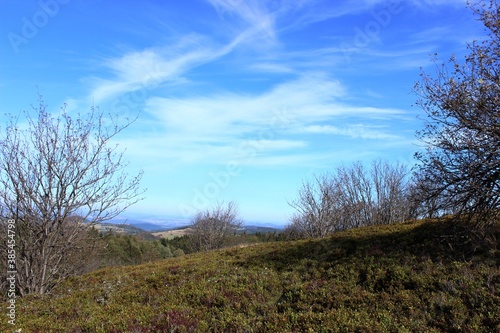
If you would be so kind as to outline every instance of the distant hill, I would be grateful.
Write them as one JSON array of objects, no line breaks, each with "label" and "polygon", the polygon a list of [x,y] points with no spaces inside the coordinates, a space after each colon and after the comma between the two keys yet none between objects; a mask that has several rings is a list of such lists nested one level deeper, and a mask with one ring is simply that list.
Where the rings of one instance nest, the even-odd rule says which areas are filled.
[{"label": "distant hill", "polygon": [[[190,222],[190,218],[180,217],[173,217],[151,216],[135,214],[129,217],[122,217],[116,218],[108,222],[112,224],[126,224],[134,226],[149,232],[172,230],[189,226]],[[261,227],[260,232],[267,232],[276,230],[280,230],[283,228],[282,224],[278,223],[254,221],[247,221],[244,225],[245,230],[249,232],[257,232]],[[267,231],[266,228],[270,228]]]},{"label": "distant hill", "polygon": [[[150,233],[158,236],[165,232],[170,232],[171,235],[182,235],[186,233],[181,231],[189,227],[188,224],[179,226],[176,224],[160,224],[145,222],[141,220],[123,219],[115,219],[108,223],[102,223],[95,226],[100,232],[116,232],[116,233],[132,235],[144,233]],[[263,233],[281,232],[281,229],[272,227],[255,225],[244,225],[240,228],[240,232],[245,232],[249,234],[253,234],[258,232]]]},{"label": "distant hill", "polygon": [[258,232],[263,233],[267,233],[280,232],[283,230],[278,228],[272,227],[259,226],[249,225],[243,225],[241,230],[250,234],[253,234]]},{"label": "distant hill", "polygon": [[[367,227],[337,233],[329,238],[267,243],[194,254],[136,266],[107,268],[83,276],[69,278],[49,295],[17,299],[16,328],[26,332],[300,332],[500,332],[500,227],[495,228],[489,241],[490,247],[471,242],[461,227],[447,222],[421,221],[412,223]],[[0,332],[13,331],[5,319],[0,324]]]},{"label": "distant hill", "polygon": [[149,232],[168,230],[186,226],[189,224],[189,221],[181,219],[143,218],[144,219],[132,218],[117,218],[108,222],[114,224],[124,224],[131,225]]},{"label": "distant hill", "polygon": [[138,234],[146,233],[147,231],[143,229],[133,225],[125,224],[105,223],[101,223],[99,224],[95,224],[94,227],[100,232],[104,233],[111,232],[121,234],[133,235]]}]

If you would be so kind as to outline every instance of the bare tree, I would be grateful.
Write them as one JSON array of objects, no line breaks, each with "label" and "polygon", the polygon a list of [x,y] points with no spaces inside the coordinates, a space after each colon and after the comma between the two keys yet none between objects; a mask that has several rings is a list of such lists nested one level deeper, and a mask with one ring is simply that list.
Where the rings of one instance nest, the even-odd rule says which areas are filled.
[{"label": "bare tree", "polygon": [[436,64],[436,73],[434,77],[422,72],[420,82],[416,83],[415,91],[420,97],[418,103],[426,113],[425,128],[416,135],[426,146],[425,152],[417,153],[416,158],[421,162],[418,171],[424,187],[425,201],[430,202],[439,202],[440,208],[449,211],[461,217],[466,217],[474,226],[488,225],[497,220],[500,212],[500,45],[500,6],[496,1],[492,0],[488,3],[482,1],[471,7],[484,25],[489,34],[487,39],[467,45],[469,53],[462,62],[452,56],[448,63]]},{"label": "bare tree", "polygon": [[119,152],[116,145],[111,145],[111,140],[130,125],[131,121],[119,126],[114,118],[105,118],[99,110],[94,108],[84,116],[71,117],[63,107],[58,115],[51,115],[40,97],[38,106],[33,108],[37,115],[35,119],[25,112],[26,122],[22,123],[12,116],[3,132],[0,141],[0,205],[2,218],[15,220],[16,229],[17,273],[17,285],[20,296],[32,293],[47,293],[64,278],[80,271],[93,246],[93,234],[89,229],[93,223],[99,223],[113,218],[142,198],[139,183],[143,172],[131,177],[125,171],[127,164],[123,159],[123,152]]},{"label": "bare tree", "polygon": [[387,224],[397,222],[402,222],[411,217],[412,205],[410,198],[410,191],[411,185],[409,182],[409,171],[406,166],[400,163],[389,164],[380,160],[372,162],[371,177],[373,183],[375,199],[374,199],[375,205],[373,215],[373,224]]},{"label": "bare tree", "polygon": [[338,185],[340,195],[339,199],[343,208],[342,213],[342,219],[347,228],[352,228],[374,224],[373,217],[373,184],[370,178],[369,173],[365,168],[362,163],[358,161],[348,167],[344,166],[338,167],[335,176],[335,181]]},{"label": "bare tree", "polygon": [[338,229],[338,225],[335,221],[339,215],[336,210],[339,196],[334,180],[328,175],[320,175],[314,177],[313,181],[304,182],[299,190],[298,198],[288,204],[298,212],[291,218],[291,225],[289,229],[293,229],[295,234],[300,234],[305,237],[322,238],[327,236]]},{"label": "bare tree", "polygon": [[337,169],[336,177],[337,187],[340,193],[339,199],[342,203],[344,209],[342,210],[344,223],[348,228],[371,225],[382,224],[386,224],[404,221],[410,217],[411,207],[409,203],[410,185],[408,181],[409,172],[404,164],[398,163],[389,163],[386,161],[376,160],[372,162],[370,169],[365,168],[362,163],[356,162],[348,167],[341,167]]},{"label": "bare tree", "polygon": [[191,231],[190,233],[191,245],[194,251],[207,251],[220,248],[224,246],[229,238],[241,227],[243,221],[239,217],[238,205],[233,201],[226,203],[222,202],[218,203],[212,208],[196,214],[191,223]]},{"label": "bare tree", "polygon": [[335,173],[316,176],[312,181],[304,182],[298,193],[298,198],[289,203],[297,211],[286,228],[287,232],[295,237],[325,237],[333,232],[358,227],[379,224],[386,224],[404,221],[412,217],[413,211],[409,198],[411,193],[408,178],[409,173],[405,166],[399,163],[393,164],[381,161],[374,161],[370,170],[366,169],[361,162],[357,162],[348,167],[342,166],[336,169]]}]

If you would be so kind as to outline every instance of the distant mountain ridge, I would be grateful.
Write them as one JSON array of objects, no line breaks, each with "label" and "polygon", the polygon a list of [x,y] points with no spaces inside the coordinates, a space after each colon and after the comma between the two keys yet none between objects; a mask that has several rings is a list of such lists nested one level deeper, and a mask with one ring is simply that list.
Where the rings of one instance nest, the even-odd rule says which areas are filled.
[{"label": "distant mountain ridge", "polygon": [[[129,219],[115,219],[108,222],[99,224],[96,226],[99,231],[104,232],[113,232],[123,234],[132,235],[174,230],[187,228],[190,223],[179,223],[178,221],[162,223],[154,223],[141,220]],[[257,225],[243,225],[240,230],[240,232],[246,232],[251,234],[259,232],[266,233],[279,232],[283,228]]]},{"label": "distant mountain ridge", "polygon": [[118,217],[107,222],[113,224],[127,224],[144,230],[150,232],[165,230],[173,229],[189,225],[189,220],[181,218],[168,218],[146,217]]},{"label": "distant mountain ridge", "polygon": [[[181,217],[169,217],[147,216],[132,215],[129,217],[126,216],[122,217],[118,217],[107,222],[106,224],[117,225],[129,225],[141,229],[146,232],[152,232],[163,231],[187,227],[191,221],[189,218]],[[257,230],[261,232],[277,231],[283,229],[283,225],[279,223],[265,222],[253,221],[250,221],[243,223],[243,227],[246,231],[251,232]]]}]

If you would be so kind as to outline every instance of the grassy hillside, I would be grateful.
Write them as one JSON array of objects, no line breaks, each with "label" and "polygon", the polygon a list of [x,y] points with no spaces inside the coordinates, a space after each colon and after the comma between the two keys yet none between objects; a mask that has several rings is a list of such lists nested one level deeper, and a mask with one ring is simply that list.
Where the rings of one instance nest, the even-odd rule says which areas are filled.
[{"label": "grassy hillside", "polygon": [[[328,239],[269,243],[245,247],[238,247],[207,253],[195,254],[142,265],[106,269],[68,280],[51,295],[45,297],[33,296],[17,301],[17,329],[22,328],[22,332],[386,332],[500,332],[500,251],[473,249],[461,235],[449,236],[454,229],[445,223],[419,222],[385,226],[362,228],[339,233]],[[4,319],[0,325],[0,331],[7,332],[12,329]]]}]

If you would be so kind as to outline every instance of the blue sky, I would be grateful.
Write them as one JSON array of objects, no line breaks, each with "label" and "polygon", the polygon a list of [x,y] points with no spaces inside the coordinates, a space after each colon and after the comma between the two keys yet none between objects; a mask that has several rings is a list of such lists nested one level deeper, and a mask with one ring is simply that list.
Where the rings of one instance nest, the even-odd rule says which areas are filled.
[{"label": "blue sky", "polygon": [[339,165],[360,160],[367,163],[377,158],[414,164],[413,155],[418,148],[414,132],[422,127],[420,108],[412,106],[418,97],[411,91],[422,69],[433,72],[430,55],[437,52],[443,60],[451,55],[464,56],[466,43],[484,36],[483,28],[462,0],[361,0],[357,1],[311,0],[188,0],[184,1],[4,0],[0,2],[0,122],[5,123],[4,112],[16,114],[36,103],[38,90],[54,112],[65,102],[70,113],[85,112],[93,103],[105,112],[115,113],[124,118],[139,114],[138,120],[115,140],[126,152],[131,174],[144,169],[143,187],[147,188],[146,199],[129,209],[129,214],[142,214],[163,217],[173,216],[189,218],[197,211],[211,207],[216,201],[233,200],[239,204],[242,218],[247,221],[286,223],[293,211],[286,202],[294,198],[302,181],[315,173],[327,172]]}]

